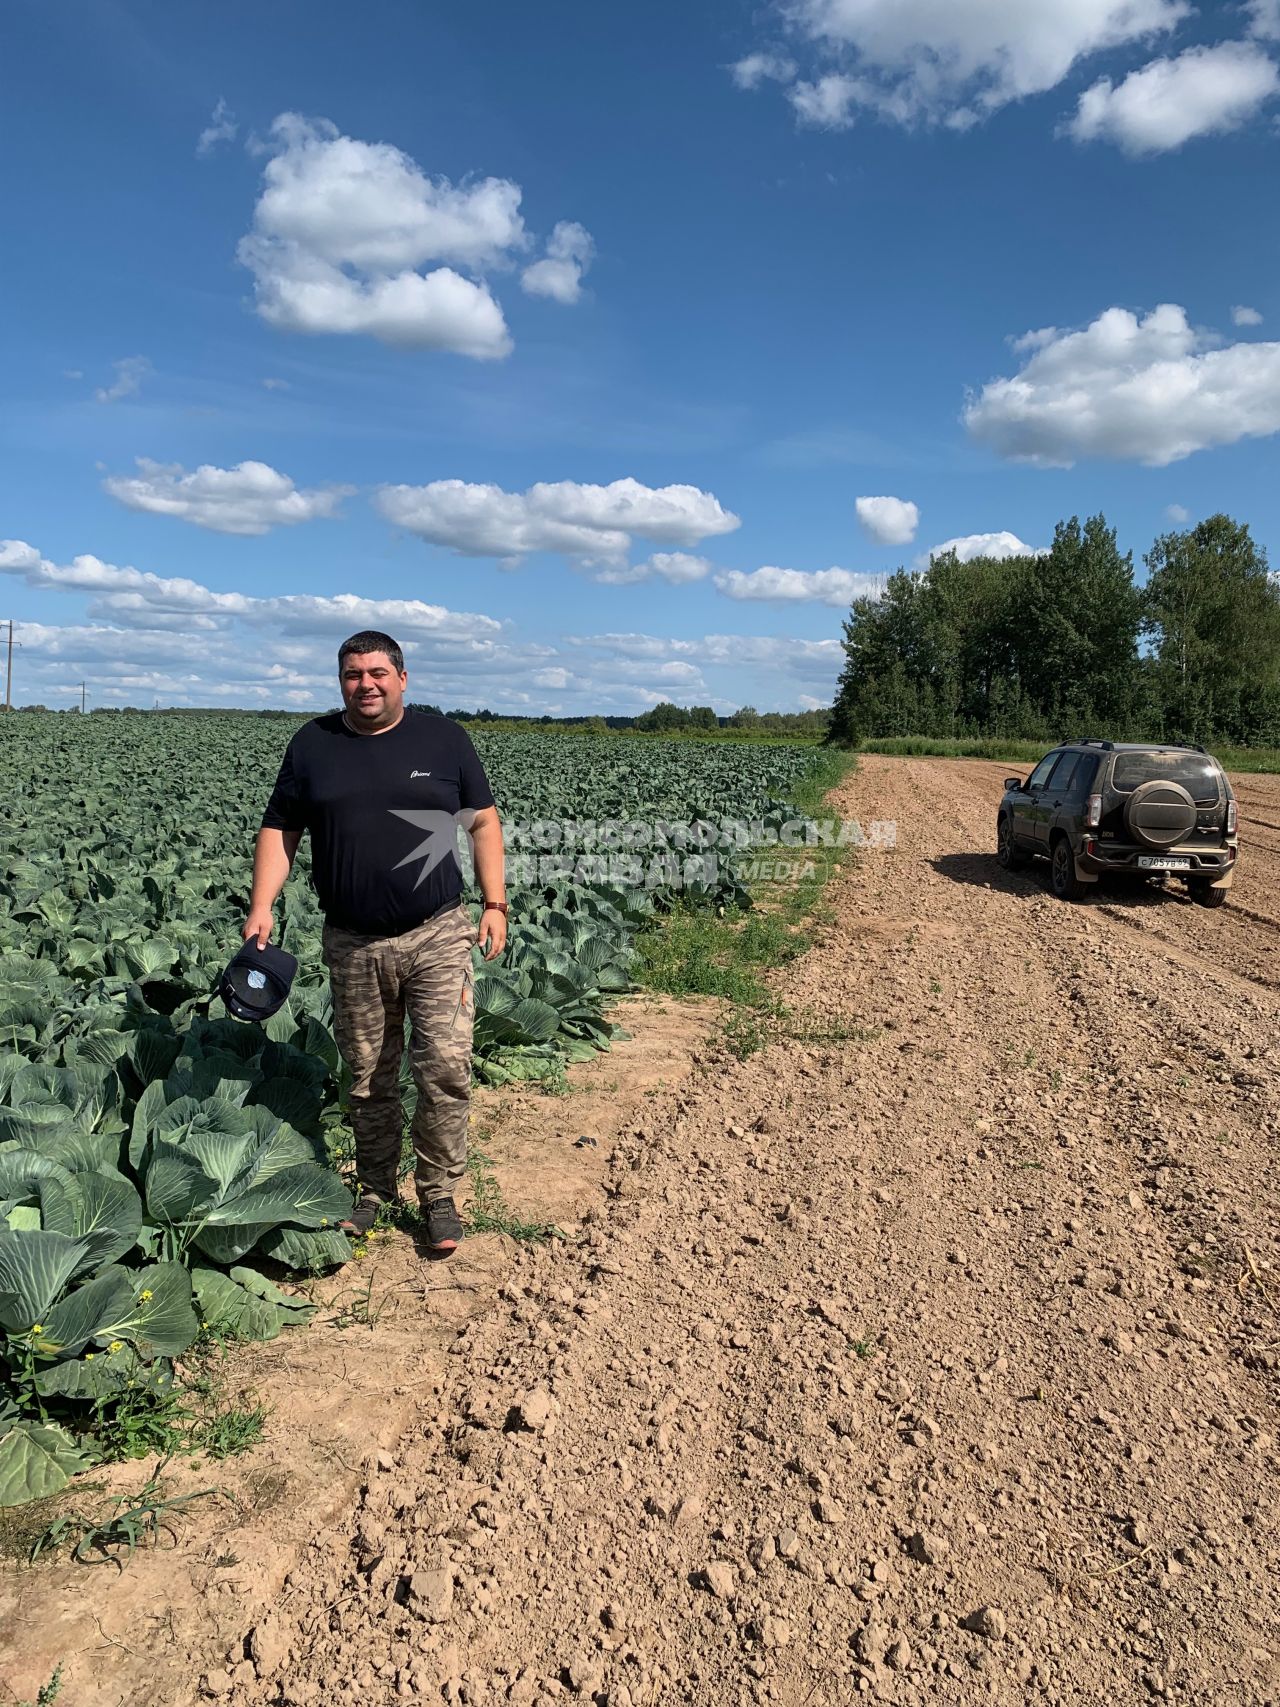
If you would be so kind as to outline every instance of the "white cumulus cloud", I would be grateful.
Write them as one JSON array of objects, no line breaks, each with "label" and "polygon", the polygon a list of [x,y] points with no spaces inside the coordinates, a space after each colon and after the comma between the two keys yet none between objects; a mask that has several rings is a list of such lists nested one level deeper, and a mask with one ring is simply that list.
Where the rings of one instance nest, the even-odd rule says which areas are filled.
[{"label": "white cumulus cloud", "polygon": [[581,295],[581,281],[595,254],[594,241],[584,227],[575,222],[560,222],[555,226],[547,243],[544,257],[527,267],[521,275],[522,288],[529,294],[547,297],[566,305],[576,303]]},{"label": "white cumulus cloud", "polygon": [[602,486],[568,481],[536,484],[523,493],[510,493],[495,485],[443,480],[424,486],[384,486],[374,500],[381,514],[394,525],[462,555],[494,557],[513,564],[533,552],[560,552],[586,565],[623,566],[634,535],[669,547],[691,547],[705,538],[734,531],[741,522],[712,495],[688,484],[652,489],[630,478]]},{"label": "white cumulus cloud", "polygon": [[1078,142],[1112,141],[1132,156],[1175,150],[1193,138],[1237,129],[1280,91],[1280,72],[1267,53],[1254,42],[1229,42],[1189,48],[1175,58],[1161,58],[1130,74],[1116,86],[1105,76],[1083,93],[1068,131]]},{"label": "white cumulus cloud", "polygon": [[1125,308],[1112,307],[1082,331],[1045,328],[1018,340],[1014,347],[1028,358],[1017,376],[990,381],[963,411],[968,432],[1003,456],[1048,466],[1070,466],[1081,457],[1095,456],[1162,466],[1207,448],[1280,431],[1280,342],[1221,344],[1218,339],[1191,326],[1183,307],[1167,303],[1141,318]]},{"label": "white cumulus cloud", "polygon": [[858,519],[865,532],[879,543],[891,545],[905,545],[914,539],[919,523],[919,509],[915,503],[890,496],[859,496],[855,505]]},{"label": "white cumulus cloud", "polygon": [[1263,39],[1280,39],[1280,0],[1249,0],[1246,9],[1249,16],[1250,34]]},{"label": "white cumulus cloud", "polygon": [[358,595],[260,597],[242,592],[215,592],[190,579],[164,577],[85,555],[59,566],[22,541],[0,541],[0,570],[55,598],[61,593],[92,596],[87,617],[63,626],[31,620],[21,623],[17,703],[80,704],[80,682],[89,681],[89,706],[134,704],[276,706],[315,712],[337,703],[336,649],[346,634],[368,627],[389,631],[404,643],[413,699],[518,712],[636,712],[662,699],[706,703],[728,711],[748,701],[764,709],[789,709],[800,703],[830,704],[844,655],[838,638],[811,641],[764,635],[710,635],[681,639],[641,634],[564,635],[554,642],[514,640],[510,623],[417,600]]},{"label": "white cumulus cloud", "polygon": [[715,575],[715,585],[720,592],[735,600],[791,603],[798,602],[816,602],[835,607],[848,606],[855,597],[878,591],[878,578],[835,567],[820,571],[805,571],[769,566],[751,572],[725,571]]},{"label": "white cumulus cloud", "polygon": [[931,559],[954,553],[960,562],[965,563],[981,558],[1004,560],[1018,556],[1043,555],[1043,548],[1032,547],[1008,530],[954,537],[936,545],[919,559],[919,567],[926,567]]},{"label": "white cumulus cloud", "polygon": [[794,61],[785,55],[767,52],[754,52],[743,57],[728,68],[736,86],[743,90],[754,90],[767,81],[789,82],[795,77],[797,69]]},{"label": "white cumulus cloud", "polygon": [[[808,75],[790,83],[788,94],[802,122],[841,129],[862,112],[898,124],[941,123],[964,130],[1008,103],[1057,88],[1079,63],[1100,52],[1160,37],[1191,14],[1190,0],[777,0],[775,11],[809,53]],[[772,72],[763,69],[774,56],[762,52],[739,61],[733,72],[740,87],[755,87]]]},{"label": "white cumulus cloud", "polygon": [[238,124],[225,99],[219,98],[215,105],[209,124],[201,132],[197,141],[196,152],[198,157],[206,157],[215,151],[221,144],[234,141],[238,131]]},{"label": "white cumulus cloud", "polygon": [[227,469],[205,464],[187,474],[180,465],[167,466],[146,458],[137,458],[138,475],[109,477],[102,483],[106,492],[131,509],[173,517],[212,531],[253,537],[267,533],[271,528],[336,515],[340,499],[352,492],[351,486],[299,491],[288,476],[261,462],[246,461]]},{"label": "white cumulus cloud", "polygon": [[593,578],[601,583],[612,585],[629,585],[658,579],[670,585],[683,585],[704,579],[712,572],[713,564],[706,558],[681,552],[660,552],[639,563],[611,565],[599,570]]},{"label": "white cumulus cloud", "polygon": [[62,566],[44,557],[25,541],[1,540],[0,573],[21,577],[29,586],[98,595],[90,613],[142,629],[166,626],[165,618],[179,616],[184,624],[206,618],[209,631],[221,631],[242,622],[267,627],[277,634],[333,634],[336,643],[345,633],[368,627],[476,641],[499,633],[503,624],[482,614],[457,612],[418,600],[378,599],[352,594],[258,596],[235,592],[216,592],[186,577],[164,577],[129,566],[116,566],[87,553]]},{"label": "white cumulus cloud", "polygon": [[1255,308],[1244,305],[1237,305],[1230,310],[1233,323],[1238,327],[1255,327],[1263,323],[1263,315]]},{"label": "white cumulus cloud", "polygon": [[[520,212],[521,188],[510,180],[492,177],[460,184],[427,175],[413,158],[388,143],[370,143],[341,134],[332,123],[287,112],[274,121],[252,230],[241,240],[237,255],[253,274],[257,313],[278,329],[304,333],[367,334],[393,346],[454,351],[478,359],[501,359],[513,347],[503,313],[483,274],[513,267],[531,243]],[[563,268],[585,267],[578,227],[561,227],[560,251],[549,257]]]},{"label": "white cumulus cloud", "polygon": [[1190,519],[1190,511],[1184,506],[1178,503],[1171,503],[1166,507],[1165,514],[1167,519],[1179,525],[1185,525]]},{"label": "white cumulus cloud", "polygon": [[152,372],[152,363],[144,356],[131,356],[113,363],[116,377],[110,386],[98,388],[95,392],[95,398],[100,403],[112,403],[137,394],[145,377]]}]

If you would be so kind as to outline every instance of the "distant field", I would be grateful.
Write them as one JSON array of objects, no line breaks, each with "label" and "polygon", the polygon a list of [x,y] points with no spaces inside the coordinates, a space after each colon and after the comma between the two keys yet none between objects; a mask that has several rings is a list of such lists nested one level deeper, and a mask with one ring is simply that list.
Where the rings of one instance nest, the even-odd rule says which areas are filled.
[{"label": "distant field", "polygon": [[[976,758],[1019,764],[1033,763],[1052,747],[1053,742],[991,739],[939,739],[911,736],[864,741],[859,750],[870,753],[903,756],[934,756],[956,758]],[[1213,751],[1227,770],[1240,772],[1280,773],[1280,748],[1214,747]]]}]

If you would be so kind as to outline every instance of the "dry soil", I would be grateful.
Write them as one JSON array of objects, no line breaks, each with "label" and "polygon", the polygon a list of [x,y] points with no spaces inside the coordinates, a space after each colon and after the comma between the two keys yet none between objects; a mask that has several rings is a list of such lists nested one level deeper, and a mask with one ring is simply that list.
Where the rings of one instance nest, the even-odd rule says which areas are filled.
[{"label": "dry soil", "polygon": [[683,1083],[631,1104],[584,1222],[562,1244],[512,1253],[494,1307],[471,1315],[412,1392],[401,1438],[372,1451],[351,1507],[319,1527],[280,1586],[211,1587],[189,1686],[234,1707],[427,1702],[835,1706],[849,1701],[1263,1704],[1280,1702],[1279,1240],[1275,1198],[1280,1002],[1280,778],[1239,778],[1244,852],[1231,905],[1210,913],[1176,891],[1108,889],[1073,907],[1052,898],[1041,869],[1006,877],[990,855],[1002,768],[988,763],[867,758],[834,803],[859,820],[897,819],[897,848],[867,853],[835,879],[809,951],[777,978],[794,1020],[744,1062],[709,1037]]}]

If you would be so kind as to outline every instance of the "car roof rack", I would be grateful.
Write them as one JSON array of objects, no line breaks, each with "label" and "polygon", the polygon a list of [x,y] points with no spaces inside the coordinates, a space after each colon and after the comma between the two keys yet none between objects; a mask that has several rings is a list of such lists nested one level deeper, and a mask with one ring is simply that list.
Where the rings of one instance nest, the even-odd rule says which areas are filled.
[{"label": "car roof rack", "polygon": [[1087,747],[1097,748],[1103,750],[1114,750],[1115,743],[1109,740],[1104,740],[1093,738],[1082,739],[1076,744]]}]

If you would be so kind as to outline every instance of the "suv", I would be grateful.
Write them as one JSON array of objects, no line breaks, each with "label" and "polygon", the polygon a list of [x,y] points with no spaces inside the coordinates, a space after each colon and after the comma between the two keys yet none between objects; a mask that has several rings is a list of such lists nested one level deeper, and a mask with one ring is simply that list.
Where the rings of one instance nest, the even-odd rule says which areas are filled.
[{"label": "suv", "polygon": [[1192,899],[1207,907],[1222,906],[1233,881],[1238,848],[1236,799],[1220,763],[1201,748],[1086,740],[1061,744],[1043,758],[1026,779],[1006,778],[997,821],[997,854],[1005,870],[1021,869],[1036,855],[1049,858],[1052,890],[1061,899],[1078,900],[1104,872],[1162,879],[1171,872],[1184,879]]}]

